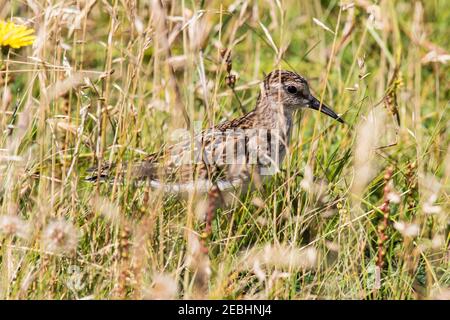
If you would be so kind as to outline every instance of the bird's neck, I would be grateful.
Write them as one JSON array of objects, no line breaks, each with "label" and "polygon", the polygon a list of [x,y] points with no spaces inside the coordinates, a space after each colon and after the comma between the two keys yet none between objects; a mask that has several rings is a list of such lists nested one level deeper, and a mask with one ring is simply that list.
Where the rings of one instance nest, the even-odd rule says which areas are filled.
[{"label": "bird's neck", "polygon": [[255,127],[258,126],[258,129],[265,129],[271,132],[271,141],[279,144],[275,150],[278,150],[275,159],[276,163],[280,164],[285,156],[286,152],[290,143],[293,119],[294,109],[283,105],[277,102],[271,101],[268,98],[264,99],[258,98],[258,102],[254,111],[255,122],[254,120]]},{"label": "bird's neck", "polygon": [[268,97],[263,98],[259,97],[257,103],[256,107],[254,111],[256,119],[255,124],[261,128],[268,129],[277,129],[281,132],[285,134],[288,139],[291,131],[293,115],[294,112],[292,108],[285,107],[280,103],[275,101],[271,101]]}]

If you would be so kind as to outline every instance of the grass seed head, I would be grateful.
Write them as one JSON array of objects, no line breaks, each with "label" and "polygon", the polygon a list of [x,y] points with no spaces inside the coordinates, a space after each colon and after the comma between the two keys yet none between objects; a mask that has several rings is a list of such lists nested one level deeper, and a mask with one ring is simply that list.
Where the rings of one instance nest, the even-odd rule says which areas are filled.
[{"label": "grass seed head", "polygon": [[401,221],[399,221],[394,223],[394,228],[398,231],[405,237],[413,238],[417,237],[420,233],[420,227],[418,224],[412,223],[408,223]]},{"label": "grass seed head", "polygon": [[311,246],[304,248],[299,248],[294,246],[284,245],[274,245],[268,244],[261,248],[255,247],[242,257],[242,261],[245,268],[251,270],[254,266],[255,261],[269,268],[290,269],[292,268],[297,269],[312,269],[316,267],[318,254],[316,249]]},{"label": "grass seed head", "polygon": [[143,296],[144,298],[152,300],[167,300],[176,299],[178,292],[178,286],[176,280],[170,275],[166,273],[158,273],[153,276],[152,283],[150,287],[144,289]]},{"label": "grass seed head", "polygon": [[5,236],[13,237],[15,236],[22,239],[28,239],[30,232],[30,224],[16,215],[2,215],[0,218],[0,234],[3,234]]},{"label": "grass seed head", "polygon": [[42,240],[45,250],[57,254],[66,254],[74,253],[77,247],[79,235],[77,229],[69,222],[64,219],[60,218],[50,222],[45,228],[43,232]]}]

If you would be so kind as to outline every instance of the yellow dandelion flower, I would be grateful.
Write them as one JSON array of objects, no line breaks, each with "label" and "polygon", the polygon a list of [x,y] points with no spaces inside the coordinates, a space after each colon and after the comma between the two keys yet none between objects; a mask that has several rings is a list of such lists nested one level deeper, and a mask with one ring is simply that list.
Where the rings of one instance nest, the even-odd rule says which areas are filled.
[{"label": "yellow dandelion flower", "polygon": [[11,22],[0,21],[0,46],[8,46],[15,49],[33,44],[34,40],[36,38],[34,34],[35,30],[34,29],[30,29],[25,26],[21,25],[17,25]]}]

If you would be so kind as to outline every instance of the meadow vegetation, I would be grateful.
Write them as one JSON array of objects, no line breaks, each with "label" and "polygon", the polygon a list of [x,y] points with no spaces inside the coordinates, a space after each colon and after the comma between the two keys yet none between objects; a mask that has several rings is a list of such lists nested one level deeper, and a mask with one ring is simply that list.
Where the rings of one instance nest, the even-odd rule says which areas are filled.
[{"label": "meadow vegetation", "polygon": [[[0,299],[174,299],[192,298],[235,299],[450,299],[449,179],[450,175],[449,40],[450,3],[446,0],[418,1],[358,0],[352,1],[238,0],[234,1],[40,0],[13,0],[0,3],[0,21],[9,21],[35,29],[34,45],[21,48],[1,47],[0,60]],[[183,128],[193,132],[249,112],[255,105],[261,79],[276,67],[295,71],[305,76],[315,94],[345,118],[344,125],[315,111],[305,110],[297,113],[291,144],[281,172],[259,187],[227,200],[228,204],[217,211],[207,256],[200,249],[206,200],[193,195],[175,196],[116,178],[112,183],[86,182],[87,169],[109,162],[125,166],[131,159],[140,159],[175,140],[174,132]]]}]

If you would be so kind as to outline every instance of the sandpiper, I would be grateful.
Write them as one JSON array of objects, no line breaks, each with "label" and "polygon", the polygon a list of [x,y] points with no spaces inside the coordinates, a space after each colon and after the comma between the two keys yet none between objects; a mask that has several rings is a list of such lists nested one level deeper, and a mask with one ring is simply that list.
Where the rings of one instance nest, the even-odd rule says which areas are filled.
[{"label": "sandpiper", "polygon": [[[188,135],[185,139],[150,155],[142,161],[125,165],[123,169],[116,170],[116,176],[147,182],[151,187],[172,193],[207,193],[208,204],[205,214],[205,226],[201,243],[202,252],[207,254],[208,248],[205,243],[212,231],[212,222],[221,191],[233,191],[245,189],[249,182],[272,175],[278,171],[289,144],[294,113],[301,108],[309,108],[318,110],[340,122],[344,122],[335,112],[311,95],[307,81],[302,76],[290,71],[276,70],[265,76],[254,110],[238,118],[225,122],[196,134],[192,137]],[[86,179],[92,181],[111,180],[110,170],[112,166],[108,164],[94,171],[92,176]]]},{"label": "sandpiper", "polygon": [[[289,143],[294,113],[301,108],[309,108],[318,110],[340,122],[345,122],[335,112],[312,95],[307,82],[303,77],[294,72],[283,70],[274,70],[266,76],[260,87],[260,92],[254,109],[241,117],[225,122],[196,134],[192,137],[188,136],[180,142],[164,148],[159,152],[150,155],[142,161],[125,165],[119,172],[121,177],[147,181],[150,186],[170,193],[191,192],[207,192],[214,188],[223,191],[247,185],[255,175],[259,177],[271,175],[277,172],[286,152]],[[112,166],[108,164],[100,170],[94,169],[91,176],[87,179],[91,181],[110,179]]]}]

